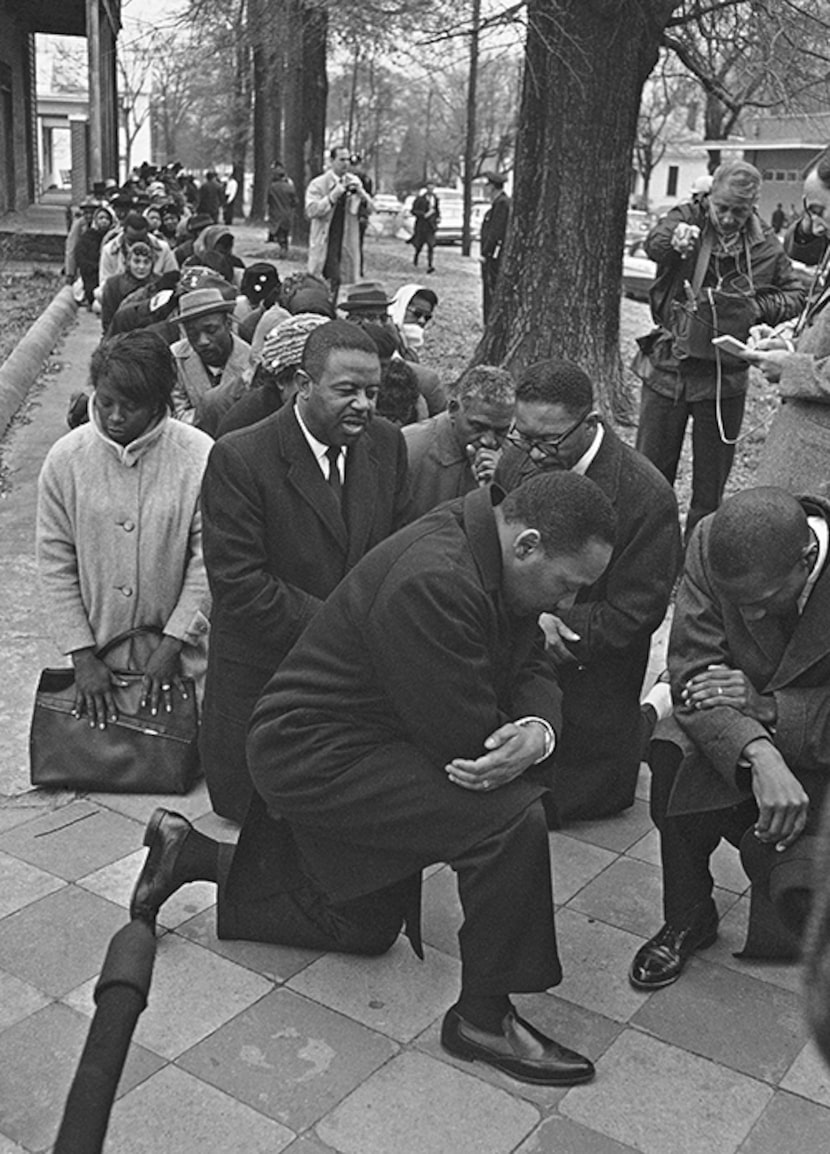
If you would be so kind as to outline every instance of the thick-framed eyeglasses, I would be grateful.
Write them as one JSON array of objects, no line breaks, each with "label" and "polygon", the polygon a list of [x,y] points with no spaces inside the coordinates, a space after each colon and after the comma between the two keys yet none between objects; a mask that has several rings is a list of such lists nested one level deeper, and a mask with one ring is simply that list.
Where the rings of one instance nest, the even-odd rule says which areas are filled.
[{"label": "thick-framed eyeglasses", "polygon": [[529,455],[535,450],[546,457],[558,457],[563,445],[583,424],[587,419],[596,412],[592,409],[588,409],[582,413],[575,422],[559,435],[545,438],[534,438],[526,436],[514,428],[507,435],[506,440],[508,444],[520,449]]},{"label": "thick-framed eyeglasses", "polygon": [[805,214],[809,216],[811,220],[819,223],[827,229],[829,223],[825,215],[825,207],[820,205],[809,204],[806,197],[802,197],[802,201]]}]

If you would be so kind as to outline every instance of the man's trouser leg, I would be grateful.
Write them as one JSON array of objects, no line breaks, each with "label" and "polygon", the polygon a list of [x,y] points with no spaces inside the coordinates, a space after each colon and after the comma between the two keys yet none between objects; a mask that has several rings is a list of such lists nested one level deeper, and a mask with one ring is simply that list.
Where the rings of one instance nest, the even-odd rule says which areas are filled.
[{"label": "man's trouser leg", "polygon": [[689,405],[693,421],[692,438],[692,492],[685,533],[687,539],[699,520],[719,507],[734,459],[735,449],[733,442],[739,435],[745,406],[745,393],[737,396],[722,398],[719,404],[714,400],[696,401]]},{"label": "man's trouser leg", "polygon": [[653,463],[670,484],[674,484],[682,448],[689,411],[688,405],[684,399],[675,399],[662,395],[643,383],[636,443],[636,448]]},{"label": "man's trouser leg", "polygon": [[462,987],[466,993],[479,996],[542,991],[561,982],[562,974],[556,947],[547,824],[541,800],[536,800],[504,827],[449,862],[456,874],[465,919],[459,934],[462,968]]},{"label": "man's trouser leg", "polygon": [[361,954],[382,954],[392,947],[402,928],[408,895],[408,881],[345,903],[335,903],[305,874],[288,823],[270,818],[261,799],[256,794],[235,849],[229,845],[220,859],[217,919],[217,934],[222,939],[242,939],[297,947]]},{"label": "man's trouser leg", "polygon": [[669,816],[667,812],[668,802],[683,752],[670,742],[658,741],[652,744],[649,762],[652,774],[651,793],[651,817],[660,834],[663,881],[664,920],[675,926],[682,926],[690,921],[697,907],[711,899],[714,884],[709,865],[711,855],[723,836],[734,845],[739,845],[741,835],[754,820],[758,812],[752,799],[732,808]]}]

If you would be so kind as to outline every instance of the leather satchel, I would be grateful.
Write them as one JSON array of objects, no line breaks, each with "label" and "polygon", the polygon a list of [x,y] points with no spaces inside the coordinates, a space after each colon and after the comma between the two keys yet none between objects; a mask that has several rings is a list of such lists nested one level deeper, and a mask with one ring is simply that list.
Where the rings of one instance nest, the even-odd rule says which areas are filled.
[{"label": "leather satchel", "polygon": [[[187,794],[198,776],[199,766],[197,743],[198,725],[195,687],[192,678],[180,678],[188,696],[186,701],[177,693],[172,712],[161,710],[154,716],[140,705],[143,675],[134,671],[115,671],[126,687],[113,686],[118,718],[103,729],[90,727],[87,717],[77,718],[72,714],[75,698],[75,671],[71,668],[47,668],[42,670],[36,694],[30,732],[30,773],[33,786],[119,793]],[[99,659],[131,637],[147,633],[162,633],[157,627],[140,627],[119,635],[95,652]]]}]

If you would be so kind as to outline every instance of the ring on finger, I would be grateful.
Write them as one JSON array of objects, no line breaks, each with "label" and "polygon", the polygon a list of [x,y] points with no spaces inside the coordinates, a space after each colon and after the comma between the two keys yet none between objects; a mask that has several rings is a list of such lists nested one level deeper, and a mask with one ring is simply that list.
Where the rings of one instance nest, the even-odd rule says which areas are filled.
[{"label": "ring on finger", "polygon": [[482,788],[487,789],[488,789],[490,785],[490,781],[485,780],[483,781],[482,782]]},{"label": "ring on finger", "polygon": [[161,687],[160,687],[162,691],[170,691],[172,687],[171,686],[170,684],[162,684]]}]

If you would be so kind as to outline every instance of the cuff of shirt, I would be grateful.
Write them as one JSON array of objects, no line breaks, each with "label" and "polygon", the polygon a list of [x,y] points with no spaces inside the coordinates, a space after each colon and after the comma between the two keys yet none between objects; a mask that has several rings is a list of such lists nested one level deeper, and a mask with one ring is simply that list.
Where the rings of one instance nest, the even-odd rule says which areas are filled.
[{"label": "cuff of shirt", "polygon": [[517,719],[513,722],[518,726],[525,726],[535,723],[541,726],[545,732],[545,745],[543,754],[533,762],[534,765],[538,764],[550,757],[554,751],[556,744],[556,735],[554,730],[550,723],[545,719],[541,717],[532,715]]}]

